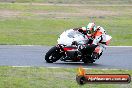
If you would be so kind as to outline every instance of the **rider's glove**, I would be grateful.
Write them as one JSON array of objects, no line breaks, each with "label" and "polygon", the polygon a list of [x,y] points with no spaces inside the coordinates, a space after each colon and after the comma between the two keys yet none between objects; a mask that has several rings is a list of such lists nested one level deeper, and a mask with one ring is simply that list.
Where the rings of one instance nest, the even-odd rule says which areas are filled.
[{"label": "rider's glove", "polygon": [[86,31],[81,28],[79,29],[78,30],[78,31],[85,35],[87,35]]}]

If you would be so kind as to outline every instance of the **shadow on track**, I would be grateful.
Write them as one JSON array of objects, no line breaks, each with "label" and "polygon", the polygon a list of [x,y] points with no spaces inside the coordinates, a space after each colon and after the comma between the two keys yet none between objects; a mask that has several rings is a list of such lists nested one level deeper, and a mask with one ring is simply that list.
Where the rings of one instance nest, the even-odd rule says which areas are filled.
[{"label": "shadow on track", "polygon": [[54,63],[47,64],[50,65],[51,67],[51,65],[55,67],[62,67],[69,68],[73,68],[77,67],[82,66],[86,68],[101,68],[110,67],[108,66],[95,63],[87,63],[87,64],[79,62],[56,62]]}]

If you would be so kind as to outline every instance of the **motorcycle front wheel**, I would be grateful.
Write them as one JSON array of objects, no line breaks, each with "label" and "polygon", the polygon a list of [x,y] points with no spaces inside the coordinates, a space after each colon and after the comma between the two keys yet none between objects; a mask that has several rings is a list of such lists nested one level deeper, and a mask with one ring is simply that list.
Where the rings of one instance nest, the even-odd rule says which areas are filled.
[{"label": "motorcycle front wheel", "polygon": [[54,47],[53,47],[46,53],[45,58],[45,59],[47,63],[51,63],[55,62],[61,58],[62,56],[59,50],[55,45]]}]

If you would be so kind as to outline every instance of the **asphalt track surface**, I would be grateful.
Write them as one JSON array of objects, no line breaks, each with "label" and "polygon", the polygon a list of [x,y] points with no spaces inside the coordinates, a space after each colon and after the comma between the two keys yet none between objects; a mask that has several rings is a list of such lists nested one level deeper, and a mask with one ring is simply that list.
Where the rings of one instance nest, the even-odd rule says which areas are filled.
[{"label": "asphalt track surface", "polygon": [[90,64],[85,64],[82,62],[66,62],[58,61],[54,63],[46,63],[44,59],[46,52],[52,47],[48,46],[24,46],[6,45],[1,45],[0,48],[0,66],[33,66],[50,67],[63,67],[67,68],[83,66],[85,68],[96,68],[107,69],[108,68],[113,69],[132,69],[132,47],[107,47],[107,48],[104,52],[100,59],[95,62],[96,63]]}]

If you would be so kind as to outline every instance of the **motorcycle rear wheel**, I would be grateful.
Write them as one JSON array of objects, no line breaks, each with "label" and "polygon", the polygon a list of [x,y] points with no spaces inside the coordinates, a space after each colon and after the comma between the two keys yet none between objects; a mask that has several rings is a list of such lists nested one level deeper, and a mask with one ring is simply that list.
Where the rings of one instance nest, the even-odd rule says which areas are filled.
[{"label": "motorcycle rear wheel", "polygon": [[94,63],[96,61],[94,60],[89,56],[90,57],[84,58],[81,60],[85,63]]}]

